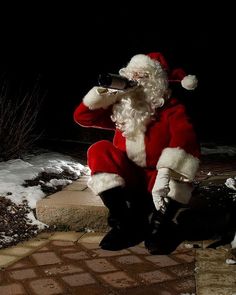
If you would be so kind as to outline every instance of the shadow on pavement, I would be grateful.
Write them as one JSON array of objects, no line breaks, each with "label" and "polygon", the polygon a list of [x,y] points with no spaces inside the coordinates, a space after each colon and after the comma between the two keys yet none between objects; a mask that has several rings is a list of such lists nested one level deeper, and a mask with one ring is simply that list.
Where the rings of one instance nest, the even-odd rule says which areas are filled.
[{"label": "shadow on pavement", "polygon": [[193,193],[190,203],[190,209],[183,211],[178,215],[177,220],[179,224],[179,229],[186,239],[192,241],[213,239],[218,241],[208,246],[215,248],[221,245],[229,244],[234,238],[236,230],[236,192],[234,192],[223,184],[219,185],[209,185],[205,186],[197,185]]}]

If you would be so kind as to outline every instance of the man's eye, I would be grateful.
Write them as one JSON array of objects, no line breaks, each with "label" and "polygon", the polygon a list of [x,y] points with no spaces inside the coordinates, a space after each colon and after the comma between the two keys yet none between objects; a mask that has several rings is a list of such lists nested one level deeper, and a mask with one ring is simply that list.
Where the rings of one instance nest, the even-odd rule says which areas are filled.
[{"label": "man's eye", "polygon": [[143,76],[145,78],[149,78],[149,73],[144,73]]},{"label": "man's eye", "polygon": [[137,72],[133,73],[133,74],[131,78],[132,79],[145,79],[150,77],[149,73],[147,72]]},{"label": "man's eye", "polygon": [[140,78],[148,78],[149,76],[149,74],[147,73],[141,73],[137,75],[139,79]]}]

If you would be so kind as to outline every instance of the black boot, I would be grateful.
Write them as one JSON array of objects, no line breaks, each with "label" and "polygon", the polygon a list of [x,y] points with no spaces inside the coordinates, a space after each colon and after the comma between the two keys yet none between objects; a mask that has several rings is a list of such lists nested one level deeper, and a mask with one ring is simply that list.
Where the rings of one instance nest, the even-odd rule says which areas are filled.
[{"label": "black boot", "polygon": [[169,198],[164,198],[162,207],[157,212],[156,208],[151,214],[149,218],[150,227],[149,232],[145,241],[145,246],[148,250],[150,254],[165,255],[169,254],[174,251],[177,247],[184,239],[181,231],[177,224],[173,220],[177,214],[177,213],[184,205],[177,202]]},{"label": "black boot", "polygon": [[144,230],[144,226],[142,218],[137,214],[138,212],[132,207],[130,203],[126,201],[128,198],[128,192],[125,188],[118,187],[107,190],[101,193],[100,196],[104,204],[109,210],[108,221],[108,225],[112,228],[103,238],[100,243],[100,247],[105,250],[109,250],[113,251],[120,250],[137,245],[143,241],[145,237]]}]

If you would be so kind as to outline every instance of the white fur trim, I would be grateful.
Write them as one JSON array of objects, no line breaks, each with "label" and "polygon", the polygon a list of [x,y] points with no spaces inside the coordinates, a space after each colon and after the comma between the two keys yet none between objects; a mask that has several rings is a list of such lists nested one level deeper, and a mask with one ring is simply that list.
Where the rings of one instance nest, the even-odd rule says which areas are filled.
[{"label": "white fur trim", "polygon": [[170,169],[184,177],[186,181],[191,181],[194,179],[199,166],[199,159],[190,154],[186,153],[183,149],[179,148],[165,148],[162,152],[162,153],[157,164],[157,170],[161,168],[170,168]]},{"label": "white fur trim", "polygon": [[188,75],[184,77],[181,82],[182,87],[188,90],[193,90],[197,87],[198,81],[195,75]]},{"label": "white fur trim", "polygon": [[123,76],[126,71],[149,71],[151,72],[157,69],[163,71],[162,68],[161,64],[157,61],[152,59],[148,56],[143,54],[138,54],[134,56],[133,56],[128,64],[126,68],[124,68],[120,69],[119,74]]},{"label": "white fur trim", "polygon": [[184,204],[188,204],[192,194],[193,188],[193,186],[189,183],[187,183],[176,181],[172,179],[171,179],[169,183],[170,192],[168,193],[168,197],[172,198],[171,199],[175,200],[180,203]]},{"label": "white fur trim", "polygon": [[123,178],[116,174],[110,173],[98,173],[93,175],[92,175],[88,181],[88,186],[93,192],[96,195],[100,194],[102,192],[107,190],[118,186],[122,186],[122,188],[125,184],[125,182]]},{"label": "white fur trim", "polygon": [[133,140],[126,139],[126,151],[129,159],[130,159],[134,162],[139,166],[144,167],[146,167],[146,155],[144,137],[144,133],[141,133],[141,132],[137,134]]},{"label": "white fur trim", "polygon": [[83,102],[90,110],[102,108],[106,109],[109,106],[115,103],[117,99],[117,91],[112,90],[108,90],[108,89],[95,86],[87,93],[83,99]]}]

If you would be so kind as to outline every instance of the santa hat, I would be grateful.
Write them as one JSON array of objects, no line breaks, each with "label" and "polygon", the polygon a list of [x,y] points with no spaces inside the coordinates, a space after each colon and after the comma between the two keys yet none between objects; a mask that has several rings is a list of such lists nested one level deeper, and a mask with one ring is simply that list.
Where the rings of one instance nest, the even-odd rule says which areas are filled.
[{"label": "santa hat", "polygon": [[188,90],[194,90],[197,86],[198,81],[195,75],[186,75],[186,74],[183,69],[179,68],[170,71],[169,66],[166,60],[163,55],[159,52],[152,52],[145,55],[146,54],[139,54],[132,57],[126,68],[123,68],[118,72],[122,75],[127,72],[130,71],[160,71],[160,72],[164,70],[167,74],[168,80],[171,83],[181,83],[182,87]]},{"label": "santa hat", "polygon": [[168,76],[168,81],[171,83],[181,83],[182,87],[188,90],[193,90],[197,87],[198,81],[195,75],[186,75],[185,71],[181,68],[177,68],[173,70],[170,71],[169,66],[166,60],[162,54],[158,52],[151,52],[146,55],[152,59],[152,60],[160,63],[163,69],[167,72]]}]

